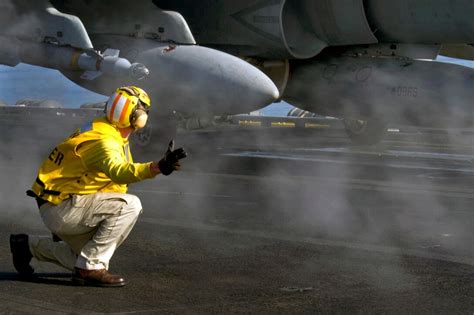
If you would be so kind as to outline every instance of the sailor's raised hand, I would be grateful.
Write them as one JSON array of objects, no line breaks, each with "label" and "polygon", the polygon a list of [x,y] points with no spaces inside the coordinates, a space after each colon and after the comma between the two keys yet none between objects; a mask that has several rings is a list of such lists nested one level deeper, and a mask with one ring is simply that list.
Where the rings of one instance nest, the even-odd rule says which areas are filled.
[{"label": "sailor's raised hand", "polygon": [[167,150],[162,158],[158,163],[158,167],[161,173],[166,176],[170,175],[174,171],[180,170],[181,168],[179,161],[187,156],[186,151],[182,148],[174,149],[175,143],[174,145],[174,140],[171,140]]}]

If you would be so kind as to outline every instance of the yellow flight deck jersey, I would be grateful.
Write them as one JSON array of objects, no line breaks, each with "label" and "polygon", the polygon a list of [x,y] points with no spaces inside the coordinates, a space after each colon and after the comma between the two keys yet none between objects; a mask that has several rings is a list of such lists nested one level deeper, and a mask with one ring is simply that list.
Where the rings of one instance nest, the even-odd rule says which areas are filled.
[{"label": "yellow flight deck jersey", "polygon": [[70,198],[72,194],[90,194],[98,192],[114,192],[127,193],[128,184],[153,177],[150,168],[150,163],[133,163],[128,141],[121,136],[119,129],[108,122],[106,118],[98,118],[91,123],[79,129],[55,148],[45,160],[40,168],[35,182],[32,187],[33,192],[42,199],[57,205],[66,199]]}]

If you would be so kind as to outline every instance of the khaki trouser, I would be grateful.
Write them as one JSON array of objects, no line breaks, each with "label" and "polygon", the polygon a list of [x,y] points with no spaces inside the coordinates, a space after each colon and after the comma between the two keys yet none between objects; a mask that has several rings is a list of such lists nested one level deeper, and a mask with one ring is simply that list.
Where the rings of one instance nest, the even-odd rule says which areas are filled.
[{"label": "khaki trouser", "polygon": [[53,242],[52,237],[29,236],[29,244],[32,255],[40,261],[45,261],[55,263],[70,270],[76,267],[90,270],[108,268],[110,259],[117,247],[121,245],[129,234],[142,210],[141,202],[138,197],[129,194],[115,193],[100,193],[85,195],[76,195],[56,206],[49,203],[40,207],[40,214],[46,226],[55,234],[61,238],[64,242]]}]

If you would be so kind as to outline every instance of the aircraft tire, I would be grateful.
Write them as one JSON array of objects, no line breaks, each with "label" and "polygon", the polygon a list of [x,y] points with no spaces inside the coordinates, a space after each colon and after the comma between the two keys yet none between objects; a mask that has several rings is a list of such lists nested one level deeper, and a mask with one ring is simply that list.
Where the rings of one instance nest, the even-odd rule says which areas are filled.
[{"label": "aircraft tire", "polygon": [[373,145],[379,143],[383,139],[387,132],[387,124],[382,120],[376,118],[367,120],[351,119],[346,118],[343,120],[344,124],[346,133],[353,143],[359,145]]},{"label": "aircraft tire", "polygon": [[170,141],[176,137],[177,133],[177,122],[174,116],[171,114],[169,115],[163,115],[159,117],[155,117],[142,129],[138,131],[131,136],[131,149],[134,156],[137,161],[154,160],[161,158],[161,155],[164,154]]}]

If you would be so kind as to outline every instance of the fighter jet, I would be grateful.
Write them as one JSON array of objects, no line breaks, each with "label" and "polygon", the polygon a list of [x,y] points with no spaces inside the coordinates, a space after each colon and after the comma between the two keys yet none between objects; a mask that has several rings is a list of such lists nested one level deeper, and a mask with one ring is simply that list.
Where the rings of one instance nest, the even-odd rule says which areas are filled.
[{"label": "fighter jet", "polygon": [[164,112],[178,111],[182,114],[243,113],[281,99],[310,112],[343,118],[349,136],[357,143],[375,143],[383,137],[388,123],[408,123],[425,126],[454,127],[473,126],[474,70],[459,66],[433,62],[441,51],[444,55],[474,59],[474,2],[470,0],[218,0],[135,0],[101,0],[3,1],[0,8],[1,33],[0,63],[13,65],[20,61],[59,69],[76,84],[106,95],[114,86],[136,82],[156,95],[156,101]]},{"label": "fighter jet", "polygon": [[154,0],[155,4],[163,9],[180,12],[189,24],[198,43],[239,56],[257,66],[270,76],[280,90],[281,99],[310,112],[343,118],[349,136],[357,143],[375,143],[383,137],[389,123],[450,128],[473,127],[474,117],[474,70],[465,67],[432,62],[439,54],[474,60],[474,0],[245,0],[241,1],[221,0]]}]

